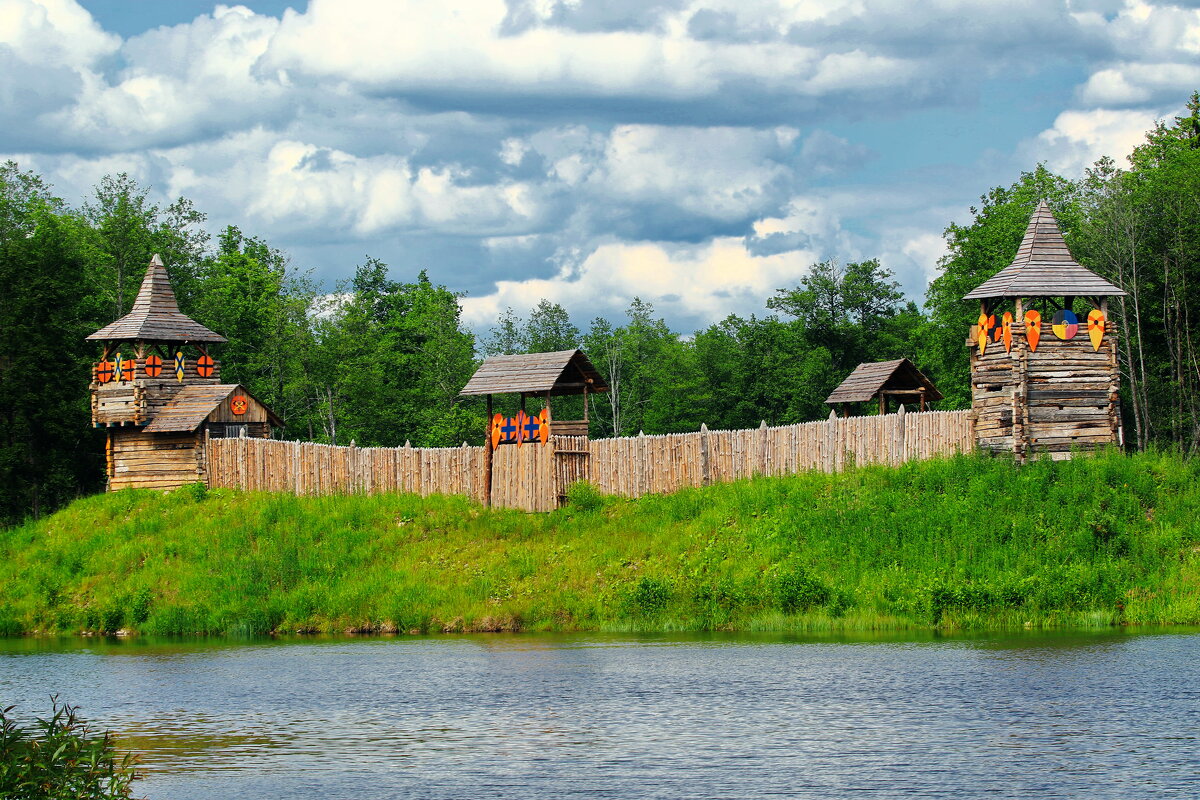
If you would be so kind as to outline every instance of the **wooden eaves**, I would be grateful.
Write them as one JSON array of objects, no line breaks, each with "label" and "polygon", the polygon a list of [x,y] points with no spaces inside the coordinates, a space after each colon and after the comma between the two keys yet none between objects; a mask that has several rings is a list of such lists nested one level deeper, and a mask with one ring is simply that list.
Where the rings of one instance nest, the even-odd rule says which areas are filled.
[{"label": "wooden eaves", "polygon": [[222,343],[228,340],[180,312],[165,266],[158,254],[154,254],[130,312],[121,318],[88,336],[86,340],[108,342],[129,341],[186,343]]},{"label": "wooden eaves", "polygon": [[932,382],[905,357],[891,361],[862,363],[829,395],[825,402],[832,405],[854,402],[866,402],[878,397],[882,411],[886,409],[886,401],[890,396],[900,401],[918,402],[923,410],[926,403],[941,400],[943,396]]},{"label": "wooden eaves", "polygon": [[963,298],[985,301],[1002,298],[1045,297],[1091,297],[1126,296],[1126,292],[1078,263],[1068,249],[1059,226],[1044,198],[1033,214],[1016,255],[1011,263]]},{"label": "wooden eaves", "polygon": [[485,360],[460,392],[460,396],[473,396],[499,394],[519,394],[545,396],[569,395],[608,391],[609,386],[587,357],[580,349],[551,352],[494,356]]}]

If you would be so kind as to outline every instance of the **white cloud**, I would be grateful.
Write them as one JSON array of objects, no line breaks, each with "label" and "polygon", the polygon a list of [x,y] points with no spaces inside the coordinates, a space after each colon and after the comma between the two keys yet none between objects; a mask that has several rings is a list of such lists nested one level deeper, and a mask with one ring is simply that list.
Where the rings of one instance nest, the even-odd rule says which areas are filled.
[{"label": "white cloud", "polygon": [[105,32],[83,8],[71,0],[0,0],[0,47],[8,49],[17,59],[32,65],[78,68],[90,68],[99,59],[116,51],[121,41],[119,36]]},{"label": "white cloud", "polygon": [[577,266],[564,269],[554,278],[519,281],[499,281],[493,294],[463,299],[464,321],[478,328],[492,323],[505,307],[529,308],[543,298],[558,303],[582,316],[618,315],[635,295],[652,302],[659,313],[697,325],[737,312],[745,314],[762,312],[764,299],[783,286],[794,285],[816,259],[813,252],[797,251],[758,257],[747,251],[741,238],[719,237],[701,245],[683,246],[659,242],[609,242],[598,247]]},{"label": "white cloud", "polygon": [[1058,116],[1051,128],[1039,134],[1036,139],[1022,146],[1030,161],[1045,161],[1050,169],[1068,177],[1076,177],[1102,156],[1109,156],[1120,162],[1144,139],[1145,132],[1151,128],[1159,115],[1152,110],[1138,109],[1115,110],[1097,109],[1085,111],[1065,111]]}]

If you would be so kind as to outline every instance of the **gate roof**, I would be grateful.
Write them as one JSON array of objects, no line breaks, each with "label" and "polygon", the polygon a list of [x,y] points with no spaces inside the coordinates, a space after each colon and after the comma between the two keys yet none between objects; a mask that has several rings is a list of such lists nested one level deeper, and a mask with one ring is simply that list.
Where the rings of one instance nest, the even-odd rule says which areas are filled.
[{"label": "gate roof", "polygon": [[931,381],[906,358],[882,362],[861,363],[826,399],[827,404],[847,402],[861,402],[869,400],[885,389],[894,394],[910,390],[914,396],[919,396],[922,388],[927,401],[941,400],[942,396]]},{"label": "gate roof", "polygon": [[529,393],[559,395],[583,394],[585,385],[589,392],[607,391],[609,386],[584,353],[578,349],[552,352],[494,356],[485,360],[460,392],[460,396],[515,393]]}]

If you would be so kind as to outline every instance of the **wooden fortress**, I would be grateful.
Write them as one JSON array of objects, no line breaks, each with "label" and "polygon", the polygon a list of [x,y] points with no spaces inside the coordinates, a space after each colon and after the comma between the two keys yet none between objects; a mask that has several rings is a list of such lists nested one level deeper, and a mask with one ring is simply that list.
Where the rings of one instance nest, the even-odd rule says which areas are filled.
[{"label": "wooden fortress", "polygon": [[95,364],[90,388],[93,426],[108,428],[107,453],[108,489],[137,488],[170,489],[206,479],[205,437],[271,437],[271,426],[282,426],[281,420],[240,385],[220,383],[220,364],[209,355],[207,346],[227,340],[180,312],[164,266],[157,253],[152,259],[130,313],[86,338],[103,343],[101,359]]},{"label": "wooden fortress", "polygon": [[[1087,450],[1110,444],[1122,444],[1116,326],[1109,320],[1107,298],[1126,295],[1122,290],[1074,261],[1052,212],[1043,199],[1035,210],[1013,262],[965,297],[981,301],[981,313],[969,336],[972,403],[977,445],[988,450],[1012,452],[1018,462],[1044,452],[1055,458],[1069,458],[1072,450]],[[1091,306],[1089,311],[1076,313],[1075,307]]]}]

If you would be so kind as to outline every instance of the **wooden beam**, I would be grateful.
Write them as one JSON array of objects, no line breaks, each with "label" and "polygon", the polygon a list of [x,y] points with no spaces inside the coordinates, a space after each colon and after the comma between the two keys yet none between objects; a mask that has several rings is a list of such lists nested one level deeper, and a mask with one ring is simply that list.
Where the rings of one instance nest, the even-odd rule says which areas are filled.
[{"label": "wooden beam", "polygon": [[486,399],[486,410],[484,476],[483,498],[485,507],[491,507],[492,503],[493,444],[492,443],[491,428],[493,412],[492,407],[492,394],[487,394]]}]

